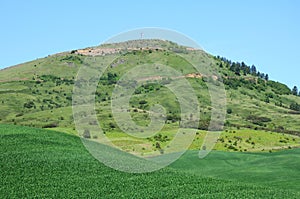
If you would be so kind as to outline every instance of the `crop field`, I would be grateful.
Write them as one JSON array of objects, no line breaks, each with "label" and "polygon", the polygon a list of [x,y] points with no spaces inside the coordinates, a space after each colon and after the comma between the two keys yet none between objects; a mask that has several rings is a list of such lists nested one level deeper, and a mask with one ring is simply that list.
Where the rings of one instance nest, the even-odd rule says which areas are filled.
[{"label": "crop field", "polygon": [[[299,155],[299,149],[292,153],[286,152],[284,160],[278,159],[274,152],[267,156],[273,158],[278,167],[269,167],[267,171],[263,169],[259,173],[259,168],[263,163],[264,155],[242,153],[213,153],[206,159],[202,160],[196,159],[194,151],[189,152],[170,167],[152,173],[136,174],[125,173],[108,168],[93,158],[82,145],[80,138],[63,133],[27,127],[8,125],[0,125],[0,166],[1,170],[0,177],[0,198],[79,198],[95,197],[100,198],[300,198],[300,193],[295,189],[288,189],[289,184],[284,182],[279,186],[265,186],[263,182],[269,179],[266,173],[276,171],[279,175],[278,180],[295,172],[295,183],[298,178],[297,161],[295,157]],[[248,175],[242,172],[242,168],[253,167],[256,159],[259,164],[254,171],[257,175],[248,182],[237,181]],[[285,172],[279,172],[279,163],[289,162],[294,164]],[[227,176],[222,176],[221,167],[232,161],[231,169],[235,164],[237,171],[230,170],[228,166],[224,168]],[[238,164],[241,159],[245,159],[242,164]],[[265,164],[270,165],[272,159]],[[259,184],[250,184],[255,181]],[[248,163],[246,159],[253,160]],[[211,173],[215,173],[212,178]]]},{"label": "crop field", "polygon": [[239,152],[233,153],[229,152],[215,151],[211,152],[205,159],[198,159],[198,151],[189,151],[181,157],[182,158],[170,166],[173,168],[186,171],[188,173],[198,174],[201,176],[211,177],[221,179],[229,179],[233,181],[252,183],[258,185],[262,185],[299,191],[300,181],[300,149],[294,149],[290,150],[283,150],[278,152],[268,153],[243,153]]}]

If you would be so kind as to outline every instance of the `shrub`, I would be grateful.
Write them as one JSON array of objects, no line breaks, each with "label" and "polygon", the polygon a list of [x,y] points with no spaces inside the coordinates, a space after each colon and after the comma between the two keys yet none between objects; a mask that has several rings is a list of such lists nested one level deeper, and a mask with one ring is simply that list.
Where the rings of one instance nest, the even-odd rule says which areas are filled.
[{"label": "shrub", "polygon": [[227,114],[231,114],[232,113],[232,109],[230,108],[227,109]]},{"label": "shrub", "polygon": [[115,124],[111,122],[109,123],[109,127],[113,129],[116,128]]},{"label": "shrub", "polygon": [[142,100],[138,102],[140,103],[138,104],[142,105],[147,104],[147,101],[146,100]]},{"label": "shrub", "polygon": [[16,114],[16,118],[17,117],[23,116],[23,113],[20,113]]},{"label": "shrub", "polygon": [[54,128],[59,126],[58,123],[49,123],[51,124],[47,124],[43,126],[41,127],[43,128]]},{"label": "shrub", "polygon": [[292,110],[296,111],[300,111],[300,105],[297,103],[293,103],[295,102],[291,103],[290,108]]},{"label": "shrub", "polygon": [[83,137],[85,138],[89,138],[87,139],[91,138],[90,131],[87,129],[85,129],[83,133]]},{"label": "shrub", "polygon": [[161,149],[160,143],[158,142],[156,142],[155,146],[157,149]]},{"label": "shrub", "polygon": [[24,108],[28,108],[29,109],[35,107],[35,105],[33,101],[29,101],[29,102],[24,103],[23,107],[24,105]]},{"label": "shrub", "polygon": [[249,115],[246,119],[254,124],[261,126],[263,126],[263,123],[269,122],[273,121],[269,118],[265,117],[261,117],[253,115]]}]

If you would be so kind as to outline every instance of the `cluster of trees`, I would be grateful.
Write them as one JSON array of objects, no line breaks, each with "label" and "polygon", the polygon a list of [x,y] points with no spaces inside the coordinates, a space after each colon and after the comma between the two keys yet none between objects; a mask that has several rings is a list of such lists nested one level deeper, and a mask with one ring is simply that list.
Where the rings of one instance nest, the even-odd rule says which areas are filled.
[{"label": "cluster of trees", "polygon": [[111,85],[116,84],[119,78],[117,74],[115,73],[108,72],[106,76],[102,76],[100,79],[100,81],[101,81],[103,85]]},{"label": "cluster of trees", "polygon": [[[223,78],[223,83],[229,87],[229,88],[233,89],[237,89],[238,87],[242,87],[247,88],[252,90],[255,89],[258,91],[265,91],[267,87],[267,85],[264,80],[259,78],[257,81],[253,79],[249,79],[239,78],[241,79],[233,78],[225,78],[224,80]],[[288,90],[290,91],[289,88]]]},{"label": "cluster of trees", "polygon": [[134,94],[149,93],[149,92],[156,91],[160,90],[160,89],[162,86],[160,84],[156,83],[147,83],[149,84],[145,84],[139,87],[135,90]]},{"label": "cluster of trees", "polygon": [[[267,74],[261,73],[263,72],[258,71],[255,65],[249,66],[243,62],[233,62],[224,57],[216,56],[215,58],[221,61],[220,66],[221,67],[225,67],[229,69],[235,73],[235,74],[240,76],[241,74],[245,75],[250,74],[254,76],[256,76],[266,80],[267,82],[269,79],[269,75]],[[223,61],[225,64],[225,66],[223,66],[223,62],[222,64]]]},{"label": "cluster of trees", "polygon": [[[64,57],[60,60],[63,61],[68,61],[73,62],[78,64],[82,64],[83,62],[83,61],[79,56],[73,55],[68,55]],[[71,51],[71,54],[74,54],[75,52],[76,51]]]},{"label": "cluster of trees", "polygon": [[63,78],[52,75],[40,75],[42,76],[33,77],[33,80],[36,80],[36,84],[40,84],[40,86],[43,86],[42,82],[52,82],[56,84],[56,86],[59,86],[64,84],[67,85],[73,85],[74,83],[74,77],[72,77],[72,79]]},{"label": "cluster of trees", "polygon": [[[267,81],[269,81],[269,75],[267,74],[261,73],[263,72],[258,71],[255,65],[249,66],[243,62],[239,63],[240,62],[233,62],[230,60],[224,57],[217,56],[214,58],[220,61],[221,61],[220,66],[221,67],[225,67],[236,74],[236,75],[240,76],[241,74],[245,75],[250,74],[254,76],[258,77]],[[297,87],[298,86],[294,86],[293,89],[287,92],[286,91],[285,85],[282,86],[278,83],[276,86],[276,90],[278,90],[277,87],[279,84],[280,88],[284,94],[290,94],[290,93],[297,96],[300,96],[300,92]],[[235,86],[237,85],[232,85]]]}]

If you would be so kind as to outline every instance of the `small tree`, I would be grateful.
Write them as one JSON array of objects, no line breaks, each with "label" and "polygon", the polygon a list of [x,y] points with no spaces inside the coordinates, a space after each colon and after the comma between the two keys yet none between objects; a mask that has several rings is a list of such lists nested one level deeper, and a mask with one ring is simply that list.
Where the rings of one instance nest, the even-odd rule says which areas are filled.
[{"label": "small tree", "polygon": [[232,109],[230,108],[227,109],[227,114],[231,114],[232,113]]},{"label": "small tree", "polygon": [[269,79],[269,77],[267,73],[265,76],[265,80],[268,81]]},{"label": "small tree", "polygon": [[294,95],[298,95],[298,90],[297,86],[294,86],[292,90],[292,94]]},{"label": "small tree", "polygon": [[257,74],[257,70],[255,66],[253,65],[252,64],[250,71],[252,75],[256,75]]}]

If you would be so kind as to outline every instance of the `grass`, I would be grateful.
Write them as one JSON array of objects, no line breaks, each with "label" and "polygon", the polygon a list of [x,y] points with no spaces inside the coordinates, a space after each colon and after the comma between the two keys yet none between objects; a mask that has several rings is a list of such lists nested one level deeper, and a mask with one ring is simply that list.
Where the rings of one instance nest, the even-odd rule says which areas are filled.
[{"label": "grass", "polygon": [[[300,198],[299,191],[286,189],[285,184],[278,188],[270,186],[256,185],[235,181],[210,178],[203,175],[199,175],[192,173],[185,173],[187,169],[193,169],[197,168],[198,159],[188,162],[183,171],[179,169],[166,168],[152,173],[138,174],[132,174],[120,172],[107,167],[100,163],[91,156],[83,146],[79,137],[57,132],[26,127],[7,125],[0,125],[0,196],[3,198],[74,198],[123,198]],[[289,161],[289,156],[294,158],[290,160],[297,164],[297,161],[292,154],[286,154],[286,160]],[[226,158],[235,157],[236,153],[224,153]],[[179,162],[181,165],[185,164],[184,160]],[[241,154],[245,157],[249,154]],[[187,156],[191,159],[193,156]]]},{"label": "grass", "polygon": [[229,146],[235,147],[232,149],[238,149],[235,151],[263,151],[268,152],[274,150],[285,149],[289,147],[291,148],[300,146],[300,137],[286,134],[258,130],[242,129],[240,130],[229,130],[222,133],[217,144],[215,148],[217,150],[230,151],[234,151],[229,149],[228,150]]}]

